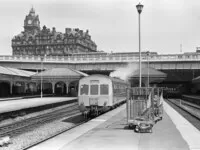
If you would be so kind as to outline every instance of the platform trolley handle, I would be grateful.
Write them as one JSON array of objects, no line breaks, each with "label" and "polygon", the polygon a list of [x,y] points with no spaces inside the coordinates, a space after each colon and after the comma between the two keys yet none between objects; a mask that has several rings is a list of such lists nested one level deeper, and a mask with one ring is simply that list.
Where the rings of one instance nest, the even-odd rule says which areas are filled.
[{"label": "platform trolley handle", "polygon": [[130,117],[129,111],[129,107],[128,109],[129,105],[128,105],[130,100],[130,95],[131,91],[130,93],[130,88],[126,88],[126,104],[127,118],[127,123]]},{"label": "platform trolley handle", "polygon": [[126,100],[128,101],[130,98],[130,88],[126,88]]}]

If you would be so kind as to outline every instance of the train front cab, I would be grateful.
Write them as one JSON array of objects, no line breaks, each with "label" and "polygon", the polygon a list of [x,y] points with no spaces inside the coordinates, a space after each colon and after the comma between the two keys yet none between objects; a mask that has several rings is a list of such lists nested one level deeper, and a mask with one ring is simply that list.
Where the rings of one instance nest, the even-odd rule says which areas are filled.
[{"label": "train front cab", "polygon": [[86,77],[81,79],[79,83],[79,91],[78,95],[79,105],[83,107],[83,110],[81,111],[99,111],[96,113],[103,112],[109,109],[109,108],[112,104],[112,81],[108,78],[97,76],[89,76],[91,77]]}]

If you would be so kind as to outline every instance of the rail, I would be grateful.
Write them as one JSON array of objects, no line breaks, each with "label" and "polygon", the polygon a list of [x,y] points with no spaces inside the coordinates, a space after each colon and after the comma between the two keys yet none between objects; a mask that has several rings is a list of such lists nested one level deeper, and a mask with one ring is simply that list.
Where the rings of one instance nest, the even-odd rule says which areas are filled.
[{"label": "rail", "polygon": [[25,132],[27,130],[31,130],[31,129],[36,127],[37,126],[53,120],[61,118],[64,116],[69,115],[73,115],[80,112],[78,109],[78,104],[76,103],[71,103],[73,104],[69,105],[57,110],[55,110],[52,112],[50,112],[33,117],[14,122],[15,123],[8,124],[1,126],[0,127],[0,137],[8,136],[8,135],[12,137],[20,134]]},{"label": "rail", "polygon": [[[112,54],[100,55],[89,55],[85,54],[78,56],[80,55],[68,56],[45,56],[43,62],[50,63],[78,63],[93,63],[116,62],[138,62],[139,58],[138,56],[128,55],[126,53],[122,54],[114,54],[110,53]],[[200,54],[194,53],[196,54],[173,54],[157,55],[153,55],[149,57],[149,62],[169,62],[173,61],[177,62],[186,61],[192,61],[197,62],[195,61],[200,61]],[[39,56],[2,56],[4,55],[0,56],[0,62],[41,62],[41,57]],[[148,60],[146,56],[142,56],[142,60],[143,62],[147,62]]]},{"label": "rail", "polygon": [[196,118],[200,121],[200,113],[199,106],[189,102],[185,101],[181,99],[167,99],[167,100],[180,108],[184,110]]}]

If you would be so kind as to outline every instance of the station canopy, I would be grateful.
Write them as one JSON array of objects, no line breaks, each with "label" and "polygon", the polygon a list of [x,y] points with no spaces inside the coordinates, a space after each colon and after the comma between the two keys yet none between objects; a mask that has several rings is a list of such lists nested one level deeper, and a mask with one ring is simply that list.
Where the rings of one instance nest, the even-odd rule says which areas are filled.
[{"label": "station canopy", "polygon": [[[163,78],[167,77],[167,74],[163,72],[157,70],[153,68],[149,67],[149,76],[155,78],[163,77]],[[148,67],[145,67],[141,69],[142,78],[143,77],[148,77]],[[130,76],[131,77],[139,77],[139,69],[138,69],[134,71]]]},{"label": "station canopy", "polygon": [[73,79],[77,78],[76,79],[86,76],[88,76],[88,75],[82,72],[69,68],[52,68],[54,69],[47,70],[36,74],[31,77],[34,79],[40,79],[41,77],[42,76],[45,80],[45,78],[50,79],[57,79],[61,78],[60,79],[64,78],[67,79],[65,78],[69,79]]},{"label": "station canopy", "polygon": [[35,74],[35,72],[27,71],[14,68],[12,68],[0,66],[0,74],[12,76],[27,77],[29,77]]},{"label": "station canopy", "polygon": [[200,83],[200,76],[197,77],[193,79],[192,78],[192,83]]},{"label": "station canopy", "polygon": [[[149,67],[149,74],[148,71],[148,67],[143,67],[141,70],[141,74],[142,78],[148,78],[148,73],[149,75],[150,82],[162,82],[167,76],[167,74],[163,72],[157,70],[153,68]],[[138,80],[139,76],[139,69],[136,70],[132,73],[129,75],[129,79],[135,79],[137,78]]]}]

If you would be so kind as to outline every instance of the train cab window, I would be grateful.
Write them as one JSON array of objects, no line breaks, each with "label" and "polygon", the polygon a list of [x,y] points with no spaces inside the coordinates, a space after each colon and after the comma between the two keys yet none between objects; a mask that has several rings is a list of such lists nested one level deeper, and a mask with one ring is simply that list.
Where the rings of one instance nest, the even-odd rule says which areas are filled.
[{"label": "train cab window", "polygon": [[91,85],[90,86],[90,95],[98,95],[98,88],[99,88],[97,84],[93,84]]},{"label": "train cab window", "polygon": [[81,85],[81,95],[88,95],[89,86],[85,84]]},{"label": "train cab window", "polygon": [[101,84],[100,87],[100,94],[103,95],[108,95],[109,89],[108,88],[108,84]]}]

